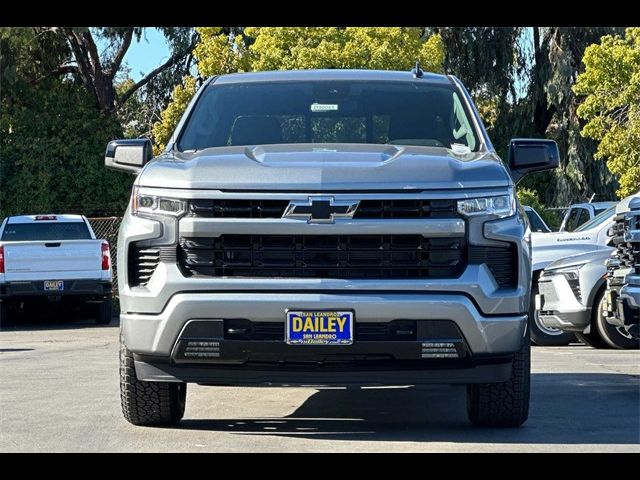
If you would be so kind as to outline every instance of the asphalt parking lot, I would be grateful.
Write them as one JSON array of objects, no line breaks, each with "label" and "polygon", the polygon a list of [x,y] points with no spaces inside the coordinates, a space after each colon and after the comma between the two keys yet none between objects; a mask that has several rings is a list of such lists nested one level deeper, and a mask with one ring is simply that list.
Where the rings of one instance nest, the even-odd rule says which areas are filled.
[{"label": "asphalt parking lot", "polygon": [[118,327],[115,321],[109,326],[97,326],[90,321],[44,323],[29,321],[2,328],[0,334],[0,452],[102,452],[106,451],[157,452],[198,452],[202,451],[263,452],[283,451],[378,452],[541,451],[564,452],[619,451],[640,452],[640,352],[595,350],[584,346],[533,348],[532,407],[528,422],[520,429],[509,430],[473,428],[466,419],[463,387],[446,387],[354,389],[214,388],[189,385],[185,418],[176,428],[146,428],[130,426],[121,416],[118,381]]}]

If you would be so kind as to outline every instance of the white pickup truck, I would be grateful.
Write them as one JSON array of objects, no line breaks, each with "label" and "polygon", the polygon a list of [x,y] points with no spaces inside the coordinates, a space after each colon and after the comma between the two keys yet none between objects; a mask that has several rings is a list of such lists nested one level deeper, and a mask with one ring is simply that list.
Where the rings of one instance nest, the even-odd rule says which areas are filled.
[{"label": "white pickup truck", "polygon": [[89,306],[97,323],[107,324],[111,319],[112,272],[109,245],[106,240],[97,239],[87,219],[79,215],[30,215],[7,217],[0,226],[0,322],[6,322],[11,308],[32,304],[41,301],[52,301],[67,306]]},{"label": "white pickup truck", "polygon": [[609,239],[608,232],[614,222],[615,208],[615,202],[613,205],[598,214],[590,220],[571,231],[544,233],[532,232],[531,236],[533,281],[530,307],[531,329],[531,338],[534,343],[542,346],[565,345],[575,340],[573,333],[545,326],[540,320],[535,308],[535,296],[538,292],[537,282],[542,270],[555,261],[564,258],[601,249],[614,250],[607,243]]}]

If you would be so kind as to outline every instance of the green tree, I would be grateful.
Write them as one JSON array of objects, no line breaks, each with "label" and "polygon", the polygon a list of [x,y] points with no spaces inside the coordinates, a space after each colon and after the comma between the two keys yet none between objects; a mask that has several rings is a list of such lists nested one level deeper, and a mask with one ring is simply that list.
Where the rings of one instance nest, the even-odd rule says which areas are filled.
[{"label": "green tree", "polygon": [[154,153],[156,155],[161,153],[164,147],[168,142],[172,134],[187,106],[196,91],[196,80],[192,77],[185,77],[182,85],[176,86],[173,92],[172,100],[161,114],[161,119],[153,125]]},{"label": "green tree", "polygon": [[[200,74],[206,77],[239,71],[328,68],[362,68],[396,70],[409,70],[418,59],[424,71],[443,72],[444,52],[442,40],[438,34],[427,35],[424,29],[416,27],[246,27],[242,29],[224,29],[220,27],[204,27],[196,29],[200,36],[200,40],[193,51]],[[166,143],[195,90],[193,82],[175,88],[172,102],[162,115],[162,119],[154,125],[153,133],[156,151],[160,151]]]},{"label": "green tree", "polygon": [[627,28],[624,37],[608,35],[601,38],[600,43],[589,46],[585,51],[583,59],[585,70],[579,77],[573,89],[577,94],[587,96],[577,110],[578,116],[587,121],[581,132],[585,136],[599,141],[596,158],[606,160],[609,170],[619,178],[620,187],[617,192],[621,198],[640,191],[640,28]]},{"label": "green tree", "polygon": [[551,229],[558,228],[561,220],[553,211],[547,210],[540,200],[536,191],[523,187],[519,187],[517,190],[517,196],[521,205],[526,205],[537,211]]},{"label": "green tree", "polygon": [[59,65],[69,55],[66,44],[50,32],[38,33],[34,29],[2,28],[0,35],[0,215],[23,213],[50,212],[84,213],[90,216],[124,211],[133,178],[128,175],[106,170],[103,165],[104,148],[109,140],[121,136],[122,131],[116,118],[103,116],[83,86],[72,79],[49,74],[53,65]]},{"label": "green tree", "polygon": [[[124,67],[123,60],[133,41],[139,41],[144,33],[145,27],[36,27],[31,29],[35,35],[48,38],[66,49],[65,54],[55,63],[42,70],[42,77],[59,77],[70,76],[84,87],[103,113],[110,113],[125,104],[130,97],[144,87],[154,92],[159,90],[167,92],[190,70],[192,59],[191,53],[198,37],[192,27],[159,27],[171,49],[171,55],[164,63],[146,74],[139,80],[128,85],[126,89],[116,89],[119,82],[118,77]],[[99,49],[99,39],[106,43],[106,48]]]},{"label": "green tree", "polygon": [[578,118],[576,112],[579,102],[571,88],[582,69],[581,60],[586,47],[599,40],[602,35],[618,32],[617,28],[601,27],[572,28],[568,27],[448,27],[431,29],[441,34],[445,47],[445,70],[458,76],[471,92],[488,127],[492,141],[499,154],[505,159],[509,139],[516,137],[554,138],[558,143],[562,159],[560,168],[554,171],[532,174],[523,180],[522,185],[537,191],[548,205],[564,206],[576,201],[585,200],[595,193],[605,200],[613,196],[617,183],[603,163],[594,161],[595,142],[580,135]]}]

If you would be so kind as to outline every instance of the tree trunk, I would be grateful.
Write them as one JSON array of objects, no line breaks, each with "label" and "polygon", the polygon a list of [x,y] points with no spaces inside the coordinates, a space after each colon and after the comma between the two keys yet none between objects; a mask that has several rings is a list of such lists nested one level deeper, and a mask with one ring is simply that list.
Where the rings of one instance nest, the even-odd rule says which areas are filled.
[{"label": "tree trunk", "polygon": [[533,120],[535,132],[540,136],[544,137],[555,110],[553,106],[549,107],[544,89],[545,77],[545,68],[548,68],[548,48],[541,44],[540,33],[540,27],[533,27],[534,49],[534,62],[532,76],[533,83],[531,87],[535,101],[533,111]]}]

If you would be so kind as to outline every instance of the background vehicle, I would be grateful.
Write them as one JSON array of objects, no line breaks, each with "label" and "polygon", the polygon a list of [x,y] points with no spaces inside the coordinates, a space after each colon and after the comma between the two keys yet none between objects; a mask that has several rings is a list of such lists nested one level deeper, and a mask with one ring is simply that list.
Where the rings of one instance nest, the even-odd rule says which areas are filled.
[{"label": "background vehicle", "polygon": [[634,342],[623,326],[616,327],[608,323],[603,311],[607,286],[606,279],[607,268],[606,263],[611,257],[611,250],[603,249],[587,253],[565,258],[552,263],[542,272],[538,282],[539,293],[536,298],[536,305],[539,320],[546,326],[575,334],[580,341],[596,348],[638,348],[638,341]]},{"label": "background vehicle", "polygon": [[602,307],[601,315],[605,317],[607,322],[618,331],[624,332],[629,338],[628,344],[637,349],[640,341],[640,192],[620,203],[616,210],[615,222],[611,232],[612,238],[612,243],[615,247],[615,251],[607,263],[607,289]]},{"label": "background vehicle", "polygon": [[617,202],[608,201],[608,202],[581,203],[570,206],[565,213],[558,232],[573,232],[579,227],[592,219],[596,216],[609,208],[615,206]]},{"label": "background vehicle", "polygon": [[149,140],[111,141],[107,147],[105,165],[138,173],[129,207],[121,225],[118,244],[119,285],[121,309],[121,400],[125,419],[136,425],[172,424],[183,416],[188,382],[210,385],[396,385],[439,383],[467,385],[469,419],[476,425],[519,427],[527,418],[529,401],[530,344],[527,313],[531,275],[529,232],[514,194],[514,182],[529,172],[557,167],[560,156],[555,141],[515,139],[509,145],[509,171],[497,155],[466,90],[455,77],[423,73],[417,68],[413,73],[357,70],[283,71],[223,75],[205,82],[187,109],[164,154],[152,160]]},{"label": "background vehicle", "polygon": [[535,301],[535,296],[538,292],[538,279],[543,269],[555,261],[582,253],[586,253],[596,250],[612,250],[607,244],[609,239],[608,230],[612,226],[615,207],[610,207],[572,232],[532,233],[531,237],[532,247],[532,266],[533,270],[532,281],[532,294],[530,307],[531,329],[531,338],[535,344],[543,346],[555,346],[566,345],[574,340],[574,334],[554,328],[548,327],[541,322],[536,312]]},{"label": "background vehicle", "polygon": [[32,304],[38,301],[52,301],[68,306],[91,305],[93,315],[98,323],[108,323],[111,319],[112,273],[108,242],[97,239],[88,221],[81,215],[50,215],[13,216],[6,218],[0,226],[0,320],[6,321],[10,312],[10,307],[17,307],[26,303]]},{"label": "background vehicle", "polygon": [[544,221],[536,210],[529,206],[523,205],[523,208],[529,220],[532,232],[548,233],[552,231]]}]

